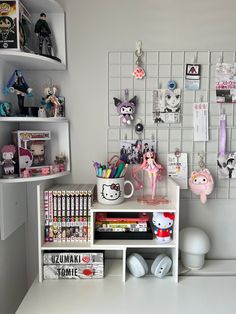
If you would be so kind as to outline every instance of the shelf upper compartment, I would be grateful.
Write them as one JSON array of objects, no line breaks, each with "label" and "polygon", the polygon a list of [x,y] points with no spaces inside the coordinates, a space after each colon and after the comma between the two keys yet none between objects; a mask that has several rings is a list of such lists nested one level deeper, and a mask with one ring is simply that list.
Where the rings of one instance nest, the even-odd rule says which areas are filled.
[{"label": "shelf upper compartment", "polygon": [[9,63],[15,67],[15,68],[19,68],[21,70],[65,70],[67,66],[63,63],[57,61],[48,57],[43,56],[35,54],[29,53],[13,50],[0,50],[0,60],[4,60],[4,61]]}]

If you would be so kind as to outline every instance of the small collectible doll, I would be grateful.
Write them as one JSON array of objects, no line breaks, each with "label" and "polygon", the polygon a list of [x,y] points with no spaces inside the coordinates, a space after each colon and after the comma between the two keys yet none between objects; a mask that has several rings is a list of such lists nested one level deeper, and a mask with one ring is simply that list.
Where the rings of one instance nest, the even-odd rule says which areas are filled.
[{"label": "small collectible doll", "polygon": [[52,49],[51,32],[50,28],[46,20],[47,17],[45,13],[41,13],[40,16],[39,20],[36,23],[35,28],[35,32],[38,37],[39,41],[39,54],[41,55],[43,54],[43,50],[44,40],[46,43],[47,47],[47,51],[46,55],[51,56],[52,56]]},{"label": "small collectible doll", "polygon": [[32,96],[32,88],[29,87],[25,80],[21,71],[17,70],[15,70],[9,80],[5,88],[4,89],[4,94],[9,96],[9,92],[16,93],[18,100],[18,105],[20,112],[21,115],[29,115],[28,107],[24,107],[24,100],[26,95],[28,96]]},{"label": "small collectible doll", "polygon": [[158,212],[154,212],[153,214],[153,218],[152,220],[155,227],[154,232],[154,233],[156,236],[157,241],[166,243],[171,241],[171,237],[173,232],[173,227],[175,216],[175,214],[173,213],[168,213],[166,212],[162,213]]},{"label": "small collectible doll", "polygon": [[66,158],[65,154],[61,153],[60,154],[56,156],[54,161],[57,166],[58,164],[59,172],[61,172],[65,170],[65,166]]},{"label": "small collectible doll", "polygon": [[30,168],[33,162],[33,156],[31,151],[22,147],[20,147],[19,150],[19,165],[22,176],[24,171],[24,170]]},{"label": "small collectible doll", "polygon": [[10,116],[11,112],[11,105],[12,107],[11,103],[3,101],[4,102],[0,102],[0,116],[2,117],[6,117]]},{"label": "small collectible doll", "polygon": [[42,100],[44,103],[49,109],[49,116],[52,117],[60,117],[60,103],[58,98],[56,95],[58,90],[56,86],[49,86],[44,89],[44,92],[45,96]]},{"label": "small collectible doll", "polygon": [[209,170],[205,168],[205,169],[198,171],[193,171],[190,178],[189,179],[189,184],[191,191],[195,194],[200,196],[200,199],[203,204],[205,204],[207,200],[207,195],[211,194],[213,190],[214,186],[214,181],[212,176]]},{"label": "small collectible doll", "polygon": [[156,153],[152,151],[147,151],[143,156],[143,163],[132,170],[132,176],[137,183],[138,183],[137,190],[139,190],[143,188],[143,184],[137,177],[137,173],[143,170],[147,171],[149,178],[151,189],[151,197],[153,201],[155,197],[156,187],[156,180],[161,180],[161,179],[163,175],[164,167],[156,162]]},{"label": "small collectible doll", "polygon": [[117,110],[118,113],[122,123],[130,125],[132,121],[134,118],[134,116],[133,116],[135,112],[137,103],[137,96],[135,96],[130,100],[128,100],[128,94],[129,96],[128,89],[126,89],[125,92],[125,99],[126,100],[122,101],[119,99],[114,97],[114,105],[116,106]]},{"label": "small collectible doll", "polygon": [[6,145],[2,147],[1,151],[3,162],[2,160],[0,164],[3,166],[4,176],[2,177],[7,178],[13,178],[17,175],[14,174],[15,168],[15,162],[13,159],[16,152],[16,147],[13,145]]},{"label": "small collectible doll", "polygon": [[30,149],[32,153],[33,157],[33,166],[41,166],[45,164],[45,145],[44,141],[32,141],[30,145]]}]

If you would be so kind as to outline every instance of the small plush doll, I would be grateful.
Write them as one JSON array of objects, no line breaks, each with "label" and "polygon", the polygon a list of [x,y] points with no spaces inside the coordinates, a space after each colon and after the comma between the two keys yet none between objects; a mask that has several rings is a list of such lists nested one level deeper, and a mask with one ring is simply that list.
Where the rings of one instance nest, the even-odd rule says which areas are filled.
[{"label": "small plush doll", "polygon": [[128,100],[128,94],[129,96],[128,89],[126,89],[125,92],[125,99],[126,100],[122,101],[119,99],[114,97],[114,105],[116,106],[119,117],[120,117],[123,124],[128,124],[129,126],[134,118],[133,116],[135,112],[137,103],[137,96],[135,96],[130,100]]},{"label": "small plush doll", "polygon": [[207,195],[211,194],[213,190],[214,186],[214,181],[212,176],[208,169],[204,168],[206,169],[200,170],[198,173],[197,171],[193,171],[190,178],[189,179],[189,184],[191,191],[195,194],[200,196],[200,199],[203,204],[205,204],[207,200]]},{"label": "small plush doll", "polygon": [[9,175],[9,177],[14,176],[15,165],[16,163],[13,159],[16,152],[16,149],[14,145],[6,145],[1,148],[2,160],[0,163],[3,167],[3,169],[6,179]]},{"label": "small plush doll", "polygon": [[175,217],[175,214],[166,212],[162,213],[158,212],[154,212],[152,221],[155,227],[154,232],[155,235],[158,242],[164,242],[166,243],[171,241],[173,229],[172,230],[173,226]]}]

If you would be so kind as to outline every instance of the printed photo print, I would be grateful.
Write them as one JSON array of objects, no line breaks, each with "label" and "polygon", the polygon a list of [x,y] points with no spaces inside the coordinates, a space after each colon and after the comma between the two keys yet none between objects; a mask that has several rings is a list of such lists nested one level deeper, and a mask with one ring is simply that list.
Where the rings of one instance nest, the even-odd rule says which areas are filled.
[{"label": "printed photo print", "polygon": [[143,139],[145,140],[124,140],[120,141],[120,159],[124,161],[125,163],[130,164],[141,164],[143,161],[143,154],[144,154],[149,151],[153,151],[156,152],[156,141],[148,139],[147,140]]},{"label": "printed photo print", "polygon": [[153,118],[155,123],[179,123],[180,119],[181,101],[181,90],[179,89],[172,90],[166,89],[159,89],[153,91]]},{"label": "printed photo print", "polygon": [[217,63],[216,66],[216,102],[219,103],[235,103],[236,101],[236,64],[234,63]]}]

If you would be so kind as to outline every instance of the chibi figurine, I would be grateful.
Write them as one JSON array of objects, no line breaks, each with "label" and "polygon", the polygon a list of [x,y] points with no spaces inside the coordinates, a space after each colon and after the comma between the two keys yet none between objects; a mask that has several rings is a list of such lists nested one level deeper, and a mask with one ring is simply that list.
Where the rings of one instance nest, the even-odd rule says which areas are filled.
[{"label": "chibi figurine", "polygon": [[60,173],[61,172],[65,171],[65,166],[66,158],[65,154],[61,153],[60,154],[56,156],[54,161],[56,165],[57,167],[58,165],[58,169]]},{"label": "chibi figurine", "polygon": [[35,32],[38,37],[39,43],[39,54],[42,55],[43,55],[43,50],[44,40],[46,43],[47,47],[47,51],[46,55],[48,56],[52,56],[52,49],[51,32],[50,28],[46,20],[47,17],[45,13],[41,13],[40,16],[40,17],[36,23],[35,28]]},{"label": "chibi figurine", "polygon": [[[14,20],[9,16],[1,16],[0,19],[0,34],[2,38],[3,41],[6,41],[12,39],[11,37],[15,36],[16,26]],[[8,46],[8,45],[4,47],[5,48],[9,47]]]},{"label": "chibi figurine", "polygon": [[44,107],[40,107],[38,110],[38,117],[42,118],[46,118],[47,116],[46,111]]},{"label": "chibi figurine", "polygon": [[19,150],[19,167],[22,174],[24,170],[31,167],[31,166],[33,162],[33,156],[31,151],[27,149],[20,147]]},{"label": "chibi figurine", "polygon": [[148,172],[149,179],[151,188],[151,196],[153,201],[155,197],[156,185],[156,180],[161,180],[161,179],[163,175],[164,167],[156,162],[156,153],[152,151],[147,151],[143,156],[143,163],[132,170],[132,176],[134,179],[138,184],[137,188],[135,189],[139,190],[143,188],[143,183],[137,178],[137,174],[140,170],[144,170]]},{"label": "chibi figurine", "polygon": [[13,178],[17,175],[14,174],[15,166],[14,166],[16,163],[13,159],[16,152],[16,147],[13,145],[6,145],[2,147],[1,152],[3,161],[0,162],[0,163],[3,167],[4,174],[3,177],[6,178]]},{"label": "chibi figurine", "polygon": [[44,99],[43,97],[43,101],[49,108],[49,116],[54,117],[60,117],[60,103],[58,98],[56,95],[57,91],[57,87],[55,86],[49,86],[51,87],[46,87],[44,91],[45,97]]},{"label": "chibi figurine", "polygon": [[130,100],[128,100],[128,96],[129,94],[127,88],[125,91],[125,99],[126,100],[122,101],[119,99],[114,97],[114,104],[117,108],[117,111],[121,120],[123,124],[128,124],[129,126],[134,118],[134,116],[133,116],[135,112],[137,103],[137,96],[135,96]]},{"label": "chibi figurine", "polygon": [[15,70],[9,80],[5,88],[4,89],[4,95],[9,95],[9,92],[16,93],[18,100],[18,105],[20,112],[21,115],[29,115],[28,107],[24,107],[24,100],[26,95],[28,96],[32,96],[32,88],[29,87],[25,80],[21,71],[17,70]]},{"label": "chibi figurine", "polygon": [[45,145],[44,141],[32,141],[30,145],[30,149],[32,153],[33,159],[33,166],[41,166],[45,164]]},{"label": "chibi figurine", "polygon": [[174,213],[170,213],[164,212],[165,213],[158,212],[154,212],[153,214],[153,218],[152,220],[155,227],[154,232],[155,236],[156,234],[156,239],[160,242],[166,242],[164,243],[170,242],[172,237],[173,227],[175,216],[175,214]]},{"label": "chibi figurine", "polygon": [[11,112],[11,103],[3,101],[4,102],[0,102],[0,116],[2,117],[6,117],[10,116]]},{"label": "chibi figurine", "polygon": [[200,196],[200,199],[203,204],[205,204],[207,200],[207,195],[211,194],[213,190],[214,185],[214,181],[212,176],[208,169],[204,169],[197,172],[198,171],[193,171],[190,178],[189,179],[189,184],[191,191],[195,194]]}]

